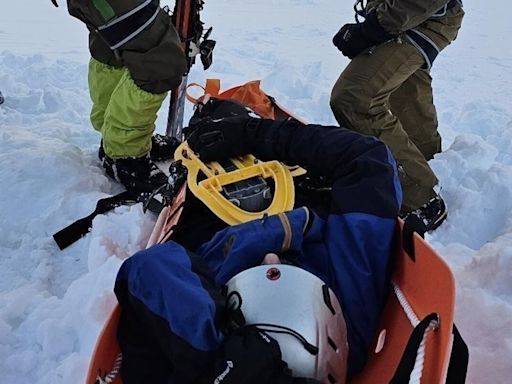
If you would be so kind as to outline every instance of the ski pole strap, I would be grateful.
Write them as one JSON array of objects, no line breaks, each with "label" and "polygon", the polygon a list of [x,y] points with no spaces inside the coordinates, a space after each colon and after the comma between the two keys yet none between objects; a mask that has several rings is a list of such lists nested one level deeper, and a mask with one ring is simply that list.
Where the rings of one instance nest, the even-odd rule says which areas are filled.
[{"label": "ski pole strap", "polygon": [[91,214],[76,221],[70,225],[54,234],[53,237],[55,241],[61,250],[66,248],[87,234],[91,229],[93,220],[97,215],[106,213],[122,205],[133,204],[143,201],[142,196],[128,191],[123,192],[107,198],[101,199],[97,202],[95,210]]},{"label": "ski pole strap", "polygon": [[431,325],[431,322],[439,322],[439,317],[437,313],[431,313],[418,323],[418,324],[414,329],[410,337],[404,352],[393,377],[389,383],[390,384],[410,384],[411,374],[413,372],[420,347],[426,333]]}]

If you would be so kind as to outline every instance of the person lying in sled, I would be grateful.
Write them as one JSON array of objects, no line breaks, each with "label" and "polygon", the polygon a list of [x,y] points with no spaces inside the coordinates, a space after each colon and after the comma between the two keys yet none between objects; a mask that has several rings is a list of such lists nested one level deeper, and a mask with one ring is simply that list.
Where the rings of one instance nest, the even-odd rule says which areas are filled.
[{"label": "person lying in sled", "polygon": [[212,108],[207,116],[194,117],[188,129],[188,144],[204,162],[227,159],[250,153],[262,160],[276,159],[286,164],[300,165],[308,171],[302,180],[296,179],[296,209],[216,231],[215,225],[206,225],[207,215],[202,215],[194,226],[193,219],[186,221],[186,230],[176,229],[174,240],[140,251],[123,263],[116,280],[115,291],[122,309],[118,337],[123,356],[121,372],[124,383],[207,383],[222,384],[341,383],[363,369],[388,290],[396,219],[402,197],[395,163],[387,147],[377,139],[335,126],[302,125],[292,119],[277,121],[254,118],[236,108],[232,111]]}]

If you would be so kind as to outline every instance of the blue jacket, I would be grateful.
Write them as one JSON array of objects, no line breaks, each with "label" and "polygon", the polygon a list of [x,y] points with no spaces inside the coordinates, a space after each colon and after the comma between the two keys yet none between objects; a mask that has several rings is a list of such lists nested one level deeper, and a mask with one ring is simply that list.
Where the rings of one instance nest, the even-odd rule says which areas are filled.
[{"label": "blue jacket", "polygon": [[[326,211],[320,214],[307,207],[300,207],[286,213],[227,228],[217,233],[193,254],[175,242],[158,245],[138,253],[124,263],[117,278],[116,290],[122,306],[128,300],[137,300],[150,313],[163,320],[173,338],[183,340],[197,352],[208,353],[218,348],[224,338],[219,326],[220,311],[215,289],[220,288],[233,276],[243,270],[260,265],[265,254],[271,252],[285,254],[287,259],[319,277],[335,292],[341,304],[347,325],[349,348],[349,374],[355,373],[363,368],[388,290],[393,237],[401,200],[401,191],[394,161],[387,147],[375,138],[364,136],[339,127],[303,126],[291,121],[277,123],[265,121],[250,140],[252,153],[262,160],[277,159],[289,164],[298,164],[306,168],[311,176],[319,176],[331,189]],[[285,231],[287,221],[292,231]]]}]

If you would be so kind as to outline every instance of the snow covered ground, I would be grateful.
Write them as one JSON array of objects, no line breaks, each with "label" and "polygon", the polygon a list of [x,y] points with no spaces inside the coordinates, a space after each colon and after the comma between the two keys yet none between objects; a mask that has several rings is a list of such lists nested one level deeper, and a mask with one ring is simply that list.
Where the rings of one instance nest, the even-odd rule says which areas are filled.
[{"label": "snow covered ground", "polygon": [[[143,214],[140,206],[122,207],[95,220],[92,233],[64,251],[59,251],[50,235],[93,210],[97,200],[122,189],[103,175],[96,154],[99,137],[90,127],[88,116],[90,105],[87,88],[87,38],[84,26],[67,15],[64,4],[55,10],[48,1],[16,0],[3,5],[0,15],[0,88],[7,100],[0,108],[0,384],[81,383],[98,333],[115,300],[111,292],[115,274],[123,259],[144,246],[156,218]],[[434,87],[445,151],[430,162],[440,179],[450,212],[447,222],[428,239],[450,264],[458,281],[456,321],[470,348],[469,383],[510,383],[512,351],[512,105],[512,63],[510,5],[506,0],[494,0],[492,8],[486,0],[474,0],[466,4],[467,15],[459,39],[440,56],[433,69]],[[205,21],[213,26],[216,40],[215,63],[206,75],[197,65],[190,79],[201,84],[207,76],[223,78],[225,87],[262,78],[264,89],[300,116],[311,122],[334,123],[327,103],[332,85],[347,62],[331,44],[331,37],[343,23],[352,20],[352,2],[327,2],[320,0],[248,0],[241,2],[218,0],[206,2]],[[158,131],[164,130],[164,118],[158,120]]]}]

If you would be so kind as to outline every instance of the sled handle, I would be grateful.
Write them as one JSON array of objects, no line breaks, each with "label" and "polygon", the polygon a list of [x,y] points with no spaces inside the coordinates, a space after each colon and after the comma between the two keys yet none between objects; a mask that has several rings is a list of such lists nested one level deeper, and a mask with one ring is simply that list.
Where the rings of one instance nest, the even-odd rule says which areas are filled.
[{"label": "sled handle", "polygon": [[[206,95],[217,97],[219,96],[220,88],[220,79],[207,79],[205,86],[203,86],[197,83],[191,83],[187,85],[186,89],[186,93],[185,93],[187,100],[195,105],[203,100]],[[195,98],[189,94],[188,90],[193,87],[200,87],[203,91],[203,96]]]}]

